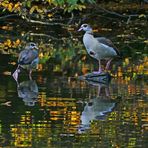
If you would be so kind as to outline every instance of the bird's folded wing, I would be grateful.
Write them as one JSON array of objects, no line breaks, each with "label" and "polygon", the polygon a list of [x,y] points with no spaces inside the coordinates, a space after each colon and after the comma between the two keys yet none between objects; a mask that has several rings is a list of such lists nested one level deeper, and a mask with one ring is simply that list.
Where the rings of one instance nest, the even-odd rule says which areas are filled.
[{"label": "bird's folded wing", "polygon": [[120,53],[116,46],[112,43],[112,41],[104,37],[96,37],[97,41],[108,46],[113,48],[116,52],[119,57],[120,55]]},{"label": "bird's folded wing", "polygon": [[23,50],[20,54],[19,56],[18,63],[23,65],[24,64],[31,64],[33,60],[37,58],[38,56],[38,52],[34,50]]}]

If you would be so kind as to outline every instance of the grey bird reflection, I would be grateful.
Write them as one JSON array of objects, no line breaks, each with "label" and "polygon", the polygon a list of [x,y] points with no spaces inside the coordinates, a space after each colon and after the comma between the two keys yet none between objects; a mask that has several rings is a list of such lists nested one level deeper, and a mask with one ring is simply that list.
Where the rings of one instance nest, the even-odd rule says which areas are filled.
[{"label": "grey bird reflection", "polygon": [[29,81],[24,81],[20,83],[17,83],[17,85],[18,97],[23,99],[25,105],[30,106],[34,106],[37,101],[38,97],[38,88],[37,84],[35,80],[27,80]]},{"label": "grey bird reflection", "polygon": [[108,113],[112,112],[116,105],[116,103],[112,101],[110,95],[109,86],[108,84],[104,84],[100,83],[89,82],[89,84],[91,84],[97,86],[98,88],[97,96],[95,97],[90,98],[89,101],[85,102],[84,110],[82,111],[81,118],[81,124],[79,128],[78,127],[78,132],[81,133],[82,133],[89,129],[90,127],[91,122],[97,120],[105,120],[105,119],[108,114]]}]

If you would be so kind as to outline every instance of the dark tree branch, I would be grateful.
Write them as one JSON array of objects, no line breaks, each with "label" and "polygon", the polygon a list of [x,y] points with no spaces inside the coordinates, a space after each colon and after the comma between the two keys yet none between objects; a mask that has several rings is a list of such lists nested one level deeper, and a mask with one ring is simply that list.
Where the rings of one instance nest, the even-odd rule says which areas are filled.
[{"label": "dark tree branch", "polygon": [[97,9],[98,11],[98,7],[99,9],[100,10],[109,14],[111,14],[119,17],[126,18],[126,16],[113,11],[108,10],[102,7],[99,7],[97,5]]},{"label": "dark tree branch", "polygon": [[50,35],[39,33],[31,33],[29,32],[25,35],[28,36],[26,35],[35,36],[39,36],[51,38],[54,40],[63,40],[61,38],[59,39],[54,37]]},{"label": "dark tree branch", "polygon": [[2,17],[1,15],[0,20],[4,19],[15,16],[18,16],[18,14],[11,14],[3,16]]},{"label": "dark tree branch", "polygon": [[[139,14],[135,14],[123,15],[119,13],[105,9],[105,8],[97,6],[96,9],[97,7],[96,11],[98,11],[98,10],[102,12],[104,12],[108,14],[114,15],[124,19],[127,19],[127,22],[125,23],[129,24],[130,20],[131,22],[132,17],[139,17]],[[147,14],[146,17],[148,17]]]},{"label": "dark tree branch", "polygon": [[44,21],[34,20],[30,18],[24,17],[23,19],[27,21],[27,22],[39,24],[44,25],[58,25],[65,26],[65,27],[69,25],[62,23],[58,22],[54,22]]}]

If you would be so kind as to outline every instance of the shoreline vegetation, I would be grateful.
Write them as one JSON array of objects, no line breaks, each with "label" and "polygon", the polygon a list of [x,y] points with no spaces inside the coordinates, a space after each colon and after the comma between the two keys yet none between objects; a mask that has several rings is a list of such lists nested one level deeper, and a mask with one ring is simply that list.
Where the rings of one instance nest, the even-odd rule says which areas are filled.
[{"label": "shoreline vegetation", "polygon": [[[107,17],[119,19],[126,21],[127,25],[132,19],[147,18],[148,16],[147,12],[148,8],[148,2],[146,1],[133,1],[125,0],[117,2],[115,0],[109,1],[99,1],[95,2],[94,0],[89,0],[85,2],[85,0],[77,1],[79,0],[74,0],[72,1],[68,0],[64,1],[54,0],[55,1],[49,0],[44,0],[46,1],[38,0],[30,0],[32,1],[27,0],[23,2],[19,1],[20,0],[16,1],[4,0],[0,2],[0,21],[12,17],[18,17],[28,22],[39,24],[48,25],[54,25],[58,24],[63,25],[76,24],[74,23],[79,24],[86,20],[89,17],[93,15],[98,15],[103,17]],[[58,23],[66,18],[68,21],[65,23]],[[56,23],[52,21],[57,21],[57,23]]]},{"label": "shoreline vegetation", "polygon": [[[97,2],[91,0],[87,2],[83,0],[79,1],[78,0],[68,1],[59,1],[62,3],[58,3],[58,0],[53,1],[41,0],[28,0],[22,1],[4,0],[0,2],[0,20],[1,24],[0,27],[1,31],[0,42],[0,54],[10,54],[12,61],[16,61],[18,54],[27,42],[33,41],[38,43],[40,48],[40,60],[39,71],[48,70],[54,71],[56,72],[71,73],[70,67],[74,67],[75,71],[80,71],[80,73],[87,73],[96,67],[97,63],[95,62],[94,66],[88,68],[88,64],[93,63],[87,54],[82,44],[82,34],[76,32],[81,24],[86,22],[91,24],[94,28],[94,32],[110,38],[121,51],[124,60],[116,67],[111,68],[114,75],[123,76],[125,71],[132,72],[132,78],[142,74],[147,75],[146,67],[147,63],[147,47],[148,43],[147,36],[148,32],[147,28],[148,4],[146,1],[141,1],[123,0],[118,2],[114,0],[110,1],[106,0],[96,1]],[[11,64],[16,64],[15,62],[11,62]],[[134,60],[135,64],[131,65]],[[53,62],[55,66],[53,67]]]}]

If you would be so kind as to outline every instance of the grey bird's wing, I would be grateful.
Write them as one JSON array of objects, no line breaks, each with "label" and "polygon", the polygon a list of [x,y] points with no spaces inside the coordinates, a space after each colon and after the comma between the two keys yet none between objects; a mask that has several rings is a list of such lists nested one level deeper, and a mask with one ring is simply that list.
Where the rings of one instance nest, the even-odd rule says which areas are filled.
[{"label": "grey bird's wing", "polygon": [[104,37],[96,37],[96,38],[98,41],[99,42],[113,48],[116,52],[119,57],[120,55],[120,53],[116,46],[112,43],[112,41]]},{"label": "grey bird's wing", "polygon": [[18,62],[19,64],[24,65],[31,64],[33,60],[35,60],[38,56],[38,52],[35,50],[26,49],[22,51],[21,51],[19,55]]}]

